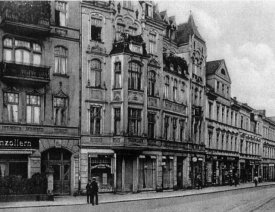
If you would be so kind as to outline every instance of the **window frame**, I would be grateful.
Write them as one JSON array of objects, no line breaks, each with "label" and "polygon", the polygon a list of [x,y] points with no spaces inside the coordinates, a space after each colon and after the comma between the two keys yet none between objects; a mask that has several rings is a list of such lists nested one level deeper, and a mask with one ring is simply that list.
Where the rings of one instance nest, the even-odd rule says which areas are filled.
[{"label": "window frame", "polygon": [[[4,105],[7,109],[8,120],[6,121],[13,123],[18,123],[19,121],[19,93],[11,92],[4,92],[3,97],[4,95]],[[9,101],[9,94],[13,95],[15,99],[15,101]],[[16,118],[15,118],[11,118],[10,111],[11,109],[9,108],[12,108],[12,113],[12,117],[14,117],[14,114],[16,114]],[[14,112],[14,106],[17,106],[16,110]],[[10,105],[11,107],[8,106]]]},{"label": "window frame", "polygon": [[156,114],[152,112],[148,112],[148,116],[147,114],[148,120],[148,138],[153,139],[155,138],[155,128],[156,122],[155,118]]},{"label": "window frame", "polygon": [[[33,94],[27,94],[26,97],[26,123],[31,124],[40,124],[41,122],[41,114],[42,110],[41,103],[42,100],[41,95]],[[38,108],[39,114],[38,121],[34,119],[38,119],[35,116],[35,108]],[[28,121],[28,108],[32,109],[31,110],[30,119],[32,120]],[[37,98],[37,103],[33,103],[31,102],[31,98]]]},{"label": "window frame", "polygon": [[148,96],[155,97],[156,95],[156,72],[154,70],[150,70],[149,72],[148,85]]},{"label": "window frame", "polygon": [[[53,96],[53,117],[54,125],[57,126],[66,126],[67,124],[67,118],[68,114],[67,110],[68,106],[68,98],[66,97]],[[63,105],[57,105],[57,100],[59,99],[63,101]],[[59,111],[61,115],[60,119],[60,123],[57,123],[58,119],[58,117]]]},{"label": "window frame", "polygon": [[91,104],[89,113],[90,117],[90,135],[100,135],[102,130],[102,106],[92,105]]},{"label": "window frame", "polygon": [[[54,49],[54,61],[55,65],[54,70],[54,75],[67,75],[68,73],[68,49],[66,47],[62,46],[55,46]],[[63,71],[60,69],[62,69],[63,65],[65,66],[64,70],[64,74]]]},{"label": "window frame", "polygon": [[129,67],[128,72],[128,90],[136,90],[141,91],[142,89],[141,77],[142,75],[142,68],[141,64],[135,61],[132,61],[128,63]]},{"label": "window frame", "polygon": [[121,133],[121,108],[114,108],[114,135],[120,135]]},{"label": "window frame", "polygon": [[[128,111],[128,131],[129,135],[136,136],[141,136],[142,124],[142,109],[134,108],[130,108],[129,106]],[[133,131],[132,129],[133,127]]]},{"label": "window frame", "polygon": [[114,65],[114,87],[115,89],[120,88],[122,88],[122,84],[121,77],[122,77],[121,72],[122,74],[121,66],[121,62],[119,61],[117,62],[115,62]]},{"label": "window frame", "polygon": [[[98,59],[93,59],[89,61],[89,86],[95,88],[102,88],[102,62]],[[93,64],[95,64],[95,67],[93,67]],[[94,81],[91,80],[94,78]]]}]

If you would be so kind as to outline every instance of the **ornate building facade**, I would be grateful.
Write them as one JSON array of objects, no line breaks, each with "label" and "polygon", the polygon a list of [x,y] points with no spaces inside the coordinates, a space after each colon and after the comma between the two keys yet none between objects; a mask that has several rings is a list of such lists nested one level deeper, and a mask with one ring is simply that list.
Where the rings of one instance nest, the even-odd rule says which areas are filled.
[{"label": "ornate building facade", "polygon": [[68,194],[78,188],[79,146],[79,138],[78,134],[79,122],[79,24],[79,3],[58,1],[54,2],[38,1],[29,2],[19,1],[2,1],[0,5],[0,20],[1,24],[0,31],[0,56],[1,60],[0,69],[0,146],[0,177],[19,175],[24,178],[29,178],[35,173],[45,172],[50,166],[54,171],[54,193],[63,194]]}]

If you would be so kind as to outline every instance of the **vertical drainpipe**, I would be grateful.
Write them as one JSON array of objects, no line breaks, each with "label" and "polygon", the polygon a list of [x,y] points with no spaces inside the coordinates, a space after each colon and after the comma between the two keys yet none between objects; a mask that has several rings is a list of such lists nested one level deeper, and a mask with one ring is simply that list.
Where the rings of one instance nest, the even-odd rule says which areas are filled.
[{"label": "vertical drainpipe", "polygon": [[80,193],[81,189],[81,129],[82,111],[82,6],[80,1],[79,3],[79,22],[80,20],[79,27],[80,25],[79,34],[79,125],[78,129],[79,139],[79,159],[78,180],[78,190]]}]

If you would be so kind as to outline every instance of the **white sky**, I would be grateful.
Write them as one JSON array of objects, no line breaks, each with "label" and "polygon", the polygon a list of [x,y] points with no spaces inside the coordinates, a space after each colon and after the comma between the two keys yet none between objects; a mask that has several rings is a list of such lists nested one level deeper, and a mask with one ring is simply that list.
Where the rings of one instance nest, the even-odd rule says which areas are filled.
[{"label": "white sky", "polygon": [[209,1],[205,0],[197,1],[188,1],[184,0],[178,1],[171,0],[161,1],[157,0],[160,12],[166,9],[169,17],[175,15],[177,24],[188,21],[187,20],[191,10],[197,26],[200,33],[206,42],[208,55],[207,61],[219,59],[225,59],[226,63],[232,82],[231,88],[232,90],[232,97],[236,96],[239,101],[246,103],[256,109],[266,109],[268,116],[275,116],[275,1],[260,0],[256,1],[241,0],[237,1],[221,0]]}]

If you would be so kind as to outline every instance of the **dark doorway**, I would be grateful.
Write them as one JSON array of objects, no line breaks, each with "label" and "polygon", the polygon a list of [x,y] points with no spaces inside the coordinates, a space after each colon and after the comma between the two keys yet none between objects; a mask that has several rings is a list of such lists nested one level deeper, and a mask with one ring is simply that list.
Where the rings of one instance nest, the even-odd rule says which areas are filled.
[{"label": "dark doorway", "polygon": [[51,167],[54,171],[53,175],[54,181],[54,191],[53,189],[54,194],[59,194],[63,195],[66,194],[70,194],[70,188],[71,160],[71,153],[67,150],[60,148],[52,148],[42,153],[42,162],[41,160],[42,168],[42,173],[45,172],[48,167]]}]

